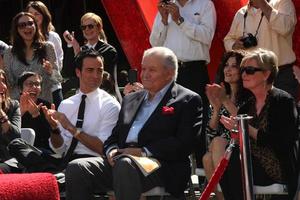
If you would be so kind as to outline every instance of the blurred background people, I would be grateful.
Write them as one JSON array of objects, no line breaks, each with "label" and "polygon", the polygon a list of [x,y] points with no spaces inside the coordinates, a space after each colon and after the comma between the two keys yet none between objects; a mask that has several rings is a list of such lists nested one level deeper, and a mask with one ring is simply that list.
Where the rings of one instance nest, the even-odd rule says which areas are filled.
[{"label": "blurred background people", "polygon": [[[272,51],[261,49],[251,52],[244,57],[241,63],[241,73],[244,87],[250,90],[254,97],[249,99],[245,104],[240,107],[238,114],[247,114],[254,117],[249,120],[250,152],[252,157],[253,179],[255,185],[269,185],[275,183],[282,183],[288,186],[288,199],[292,199],[296,192],[298,172],[295,153],[296,141],[298,138],[298,114],[295,102],[291,95],[284,91],[273,86],[278,70],[278,63],[276,55]],[[221,186],[225,199],[239,200],[243,198],[240,163],[238,153],[238,149],[234,149],[229,164],[221,181]],[[221,123],[229,130],[236,128],[236,121],[230,117],[221,116]]]},{"label": "blurred background people", "polygon": [[[54,49],[56,54],[58,69],[60,71],[62,70],[63,60],[63,52],[61,39],[59,35],[55,32],[55,29],[52,23],[52,17],[48,9],[45,4],[40,1],[31,1],[27,4],[26,11],[34,15],[36,21],[40,31],[45,40],[50,42],[54,45]],[[63,100],[62,89],[61,83],[57,83],[59,84],[54,85],[52,89],[53,101],[56,107],[57,108],[62,100]]]},{"label": "blurred background people", "polygon": [[19,99],[19,90],[17,82],[19,76],[25,71],[30,71],[35,72],[42,76],[43,80],[43,84],[41,88],[41,95],[39,97],[52,103],[53,102],[52,93],[52,88],[56,85],[61,81],[61,76],[56,63],[56,57],[54,48],[52,43],[44,42],[34,17],[31,13],[23,12],[19,13],[13,18],[11,32],[11,41],[12,47],[7,50],[4,55],[4,63],[5,67],[4,69],[7,73],[8,81],[10,85],[11,89],[11,97],[15,99]]}]

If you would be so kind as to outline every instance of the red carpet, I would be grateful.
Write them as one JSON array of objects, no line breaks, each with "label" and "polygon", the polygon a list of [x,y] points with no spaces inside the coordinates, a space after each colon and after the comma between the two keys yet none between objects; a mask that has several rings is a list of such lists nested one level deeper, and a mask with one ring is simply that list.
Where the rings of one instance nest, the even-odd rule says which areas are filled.
[{"label": "red carpet", "polygon": [[55,178],[52,174],[46,173],[34,173],[30,174],[0,174],[0,199],[3,200],[60,200],[59,193],[57,183]]}]

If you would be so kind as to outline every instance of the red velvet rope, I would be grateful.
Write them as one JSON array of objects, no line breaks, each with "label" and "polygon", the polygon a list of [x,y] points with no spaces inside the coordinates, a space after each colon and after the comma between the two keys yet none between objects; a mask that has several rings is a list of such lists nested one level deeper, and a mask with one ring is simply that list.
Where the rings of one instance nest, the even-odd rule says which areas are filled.
[{"label": "red velvet rope", "polygon": [[210,195],[218,183],[222,176],[224,172],[228,165],[232,150],[233,145],[229,145],[229,147],[227,148],[225,153],[222,159],[217,167],[214,172],[207,185],[205,189],[201,195],[199,199],[200,200],[207,200],[210,196]]}]

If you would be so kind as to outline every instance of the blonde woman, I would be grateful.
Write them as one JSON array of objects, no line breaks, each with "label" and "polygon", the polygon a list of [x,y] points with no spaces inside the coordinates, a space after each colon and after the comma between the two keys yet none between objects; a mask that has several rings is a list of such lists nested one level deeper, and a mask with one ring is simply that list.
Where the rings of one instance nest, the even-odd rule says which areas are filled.
[{"label": "blonde woman", "polygon": [[84,14],[81,18],[81,23],[80,27],[82,31],[84,37],[86,41],[84,45],[80,47],[79,42],[75,39],[73,31],[71,35],[68,31],[65,31],[64,35],[63,35],[65,40],[68,44],[68,46],[72,46],[73,48],[74,54],[77,55],[81,49],[92,48],[99,52],[104,59],[104,70],[110,73],[111,74],[113,74],[113,70],[115,65],[117,61],[117,52],[115,48],[109,44],[107,43],[107,39],[104,32],[103,27],[102,18],[94,13],[89,12],[89,13]]}]

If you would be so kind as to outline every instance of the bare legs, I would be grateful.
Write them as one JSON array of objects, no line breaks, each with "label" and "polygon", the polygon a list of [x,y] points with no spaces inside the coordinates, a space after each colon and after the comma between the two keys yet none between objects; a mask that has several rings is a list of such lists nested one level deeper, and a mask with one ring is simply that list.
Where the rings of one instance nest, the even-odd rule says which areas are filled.
[{"label": "bare legs", "polygon": [[[212,141],[209,147],[209,151],[203,156],[203,159],[202,159],[205,172],[207,179],[210,179],[214,171],[218,165],[222,158],[225,152],[225,149],[228,143],[228,142],[225,138],[221,137],[215,137]],[[218,200],[222,200],[224,199],[223,194],[215,189],[215,192]]]}]

